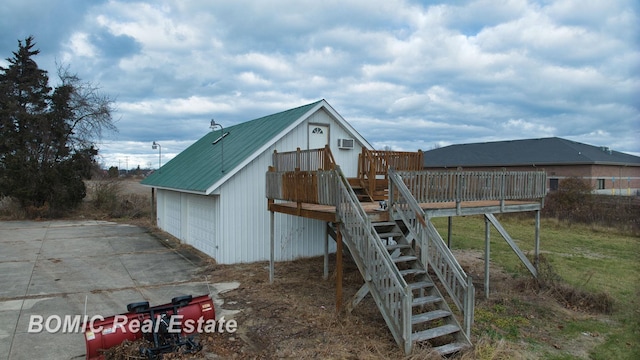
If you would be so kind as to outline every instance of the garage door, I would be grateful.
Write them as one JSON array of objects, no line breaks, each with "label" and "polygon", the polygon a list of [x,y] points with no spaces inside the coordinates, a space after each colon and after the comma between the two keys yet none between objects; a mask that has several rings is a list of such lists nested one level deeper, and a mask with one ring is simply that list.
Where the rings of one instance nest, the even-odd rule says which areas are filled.
[{"label": "garage door", "polygon": [[163,196],[164,218],[162,229],[174,236],[178,238],[182,238],[181,227],[181,197],[180,193],[172,191],[162,191]]},{"label": "garage door", "polygon": [[185,195],[188,196],[188,212],[187,220],[188,232],[186,242],[215,259],[216,238],[215,233],[216,229],[215,222],[216,207],[218,196]]}]

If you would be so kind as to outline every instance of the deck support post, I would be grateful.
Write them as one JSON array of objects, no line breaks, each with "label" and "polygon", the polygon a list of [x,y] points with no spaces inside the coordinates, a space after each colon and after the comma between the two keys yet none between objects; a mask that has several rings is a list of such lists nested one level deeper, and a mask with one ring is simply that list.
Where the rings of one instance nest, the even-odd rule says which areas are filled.
[{"label": "deck support post", "polygon": [[323,275],[323,279],[326,280],[328,279],[329,269],[329,232],[328,234],[329,223],[327,222],[325,227],[324,236],[324,264]]},{"label": "deck support post", "polygon": [[484,286],[485,298],[488,299],[489,297],[490,270],[490,223],[487,217],[485,215],[485,263]]},{"label": "deck support post", "polygon": [[274,262],[275,253],[274,255],[275,250],[274,237],[274,211],[270,211],[270,252],[269,275],[269,282],[272,284],[274,280],[274,273],[275,269]]},{"label": "deck support post", "polygon": [[450,215],[448,218],[448,224],[447,241],[447,246],[450,250],[451,246],[451,241],[452,223],[452,218]]},{"label": "deck support post", "polygon": [[535,213],[535,238],[534,253],[535,251],[534,265],[537,271],[539,272],[539,264],[540,242],[540,210],[536,210]]},{"label": "deck support post", "polygon": [[156,225],[157,226],[158,225],[157,220],[157,211],[155,203],[155,189],[153,186],[151,189],[151,203],[152,215],[151,215],[153,219],[152,218],[152,223]]},{"label": "deck support post", "polygon": [[343,250],[342,235],[340,228],[340,223],[337,223],[336,226],[337,239],[336,240],[337,245],[336,256],[336,312],[340,313],[342,306],[342,287],[343,273],[342,254]]}]

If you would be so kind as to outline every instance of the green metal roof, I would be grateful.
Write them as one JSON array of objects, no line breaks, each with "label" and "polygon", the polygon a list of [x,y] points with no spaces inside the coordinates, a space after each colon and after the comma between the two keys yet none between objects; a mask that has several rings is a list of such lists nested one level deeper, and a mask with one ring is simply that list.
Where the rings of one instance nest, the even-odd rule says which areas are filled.
[{"label": "green metal roof", "polygon": [[[313,103],[232,126],[224,129],[224,133],[228,133],[223,140],[212,145],[222,134],[221,130],[210,132],[194,143],[141,182],[141,184],[149,186],[205,193],[208,189],[225,176],[236,171],[238,166],[267,143],[323,100],[319,100]],[[224,145],[224,173],[221,167],[221,152]]]}]

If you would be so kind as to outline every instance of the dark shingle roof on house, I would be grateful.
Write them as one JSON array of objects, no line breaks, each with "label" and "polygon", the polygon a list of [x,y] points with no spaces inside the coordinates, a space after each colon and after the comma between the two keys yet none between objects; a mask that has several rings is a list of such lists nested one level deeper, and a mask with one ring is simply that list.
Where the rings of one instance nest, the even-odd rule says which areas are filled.
[{"label": "dark shingle roof on house", "polygon": [[612,165],[623,165],[640,166],[640,157],[612,150],[605,147],[599,147],[572,141],[557,137],[490,142],[452,145],[424,152],[425,167],[479,167],[549,165],[589,164]]},{"label": "dark shingle roof on house", "polygon": [[[212,145],[222,134],[221,130],[210,132],[197,141],[141,182],[141,184],[156,187],[203,193],[220,180],[229,174],[262,147],[322,101],[322,100],[313,103],[225,128],[223,133],[228,133],[223,140]],[[224,146],[224,172],[222,171],[220,153]]]}]

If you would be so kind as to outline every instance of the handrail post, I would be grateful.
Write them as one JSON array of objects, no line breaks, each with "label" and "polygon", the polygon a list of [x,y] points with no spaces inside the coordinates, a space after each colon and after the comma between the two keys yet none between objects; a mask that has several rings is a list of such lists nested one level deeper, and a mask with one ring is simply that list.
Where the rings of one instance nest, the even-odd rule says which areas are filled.
[{"label": "handrail post", "polygon": [[[392,208],[394,204],[394,198],[395,200],[394,191],[394,186],[393,181],[390,180],[389,183],[388,187],[389,191],[389,199],[388,208],[389,216],[392,220],[393,218],[393,213]],[[397,175],[393,168],[389,168],[388,171],[388,178],[391,179],[391,177]]]},{"label": "handrail post", "polygon": [[503,168],[501,179],[500,199],[500,209],[502,213],[504,210],[506,191],[506,168]]},{"label": "handrail post", "polygon": [[276,169],[280,168],[278,166],[278,161],[277,150],[274,149],[274,151],[272,157],[272,163],[274,168]]},{"label": "handrail post", "polygon": [[412,303],[411,305],[412,299],[410,287],[408,286],[403,289],[404,291],[404,295],[402,300],[403,312],[402,310],[403,320],[403,329],[404,349],[405,355],[409,355],[411,353],[412,341],[411,337],[412,331],[411,317],[412,315]]},{"label": "handrail post", "polygon": [[473,283],[471,276],[467,276],[467,285],[466,289],[467,293],[465,299],[465,312],[464,316],[465,324],[464,323],[465,328],[465,332],[468,338],[472,337],[471,336],[471,328],[473,324],[475,301],[475,291]]},{"label": "handrail post", "polygon": [[[422,228],[420,242],[421,240],[421,247],[422,257],[421,261],[422,261],[427,270],[431,262],[430,259],[430,250],[429,252],[430,240],[431,240],[428,233],[425,228]],[[430,221],[429,219],[425,219],[425,221]],[[430,265],[433,267],[433,264]]]},{"label": "handrail post", "polygon": [[456,192],[455,196],[456,208],[456,214],[460,216],[461,210],[461,190],[462,174],[460,166],[456,172],[455,180],[456,178],[456,188],[455,192]]}]

